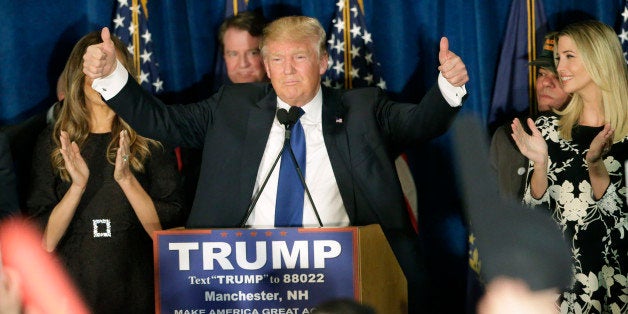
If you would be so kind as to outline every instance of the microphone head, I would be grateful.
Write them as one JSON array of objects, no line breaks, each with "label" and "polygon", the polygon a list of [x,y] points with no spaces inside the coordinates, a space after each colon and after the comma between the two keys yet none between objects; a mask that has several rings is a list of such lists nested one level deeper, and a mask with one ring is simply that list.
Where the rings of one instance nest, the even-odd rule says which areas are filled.
[{"label": "microphone head", "polygon": [[296,123],[300,117],[302,113],[302,109],[298,107],[294,106],[291,106],[289,110],[288,115],[292,124]]},{"label": "microphone head", "polygon": [[276,115],[279,122],[287,127],[291,124],[291,122],[288,111],[285,109],[282,108],[277,111]]}]

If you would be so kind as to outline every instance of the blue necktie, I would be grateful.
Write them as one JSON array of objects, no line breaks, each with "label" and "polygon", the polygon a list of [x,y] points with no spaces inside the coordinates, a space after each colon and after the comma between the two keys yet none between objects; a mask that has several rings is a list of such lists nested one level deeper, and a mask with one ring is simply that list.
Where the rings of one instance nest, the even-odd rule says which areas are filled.
[{"label": "blue necktie", "polygon": [[[290,154],[289,147],[285,147],[281,159],[279,178],[276,201],[275,218],[275,227],[302,227],[304,196],[304,188]],[[292,128],[290,140],[290,145],[304,177],[306,172],[306,147],[304,131],[299,118]],[[299,117],[305,112],[299,107]]]}]

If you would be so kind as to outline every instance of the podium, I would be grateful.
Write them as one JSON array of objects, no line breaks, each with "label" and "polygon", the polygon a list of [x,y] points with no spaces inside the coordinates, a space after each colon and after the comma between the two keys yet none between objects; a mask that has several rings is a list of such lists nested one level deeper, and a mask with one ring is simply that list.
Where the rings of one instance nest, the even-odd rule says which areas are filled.
[{"label": "podium", "polygon": [[287,314],[308,314],[320,303],[333,299],[350,298],[373,307],[380,313],[407,313],[407,283],[402,271],[379,225],[370,225],[362,227],[318,228],[230,229],[193,229],[157,231],[154,242],[156,313],[164,313]]}]

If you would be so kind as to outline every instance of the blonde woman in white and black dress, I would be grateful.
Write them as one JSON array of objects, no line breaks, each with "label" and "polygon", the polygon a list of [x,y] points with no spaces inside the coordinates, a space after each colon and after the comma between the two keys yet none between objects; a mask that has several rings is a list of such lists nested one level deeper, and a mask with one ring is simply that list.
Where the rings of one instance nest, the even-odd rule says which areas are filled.
[{"label": "blonde woman in white and black dress", "polygon": [[517,120],[513,122],[513,137],[523,154],[531,160],[528,172],[528,181],[524,201],[529,204],[548,207],[572,248],[574,279],[573,285],[564,290],[559,300],[559,306],[562,313],[628,313],[628,214],[624,173],[624,161],[628,159],[628,73],[618,37],[610,27],[596,20],[571,24],[558,34],[558,42],[555,51],[557,69],[565,91],[573,95],[571,102],[557,116],[539,117],[535,123],[528,121],[532,132],[531,136],[525,133]]},{"label": "blonde woman in white and black dress", "polygon": [[[152,140],[140,136],[111,110],[91,87],[92,80],[83,74],[82,57],[88,46],[102,42],[99,31],[84,36],[74,47],[64,69],[65,100],[54,125],[41,133],[35,148],[31,191],[27,204],[30,214],[41,222],[44,232],[43,242],[46,249],[59,255],[94,313],[154,313],[154,301],[152,236],[154,231],[183,224],[181,184],[173,151]],[[111,37],[116,43],[118,57],[128,69],[133,69],[131,56],[118,39]]]}]

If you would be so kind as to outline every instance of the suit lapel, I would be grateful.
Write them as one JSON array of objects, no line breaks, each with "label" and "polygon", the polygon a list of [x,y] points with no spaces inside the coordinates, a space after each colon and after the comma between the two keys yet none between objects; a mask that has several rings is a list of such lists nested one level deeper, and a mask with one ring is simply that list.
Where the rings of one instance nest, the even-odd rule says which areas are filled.
[{"label": "suit lapel", "polygon": [[246,128],[247,132],[242,149],[243,149],[241,166],[239,170],[240,174],[240,188],[239,199],[243,201],[238,208],[247,209],[252,196],[255,183],[261,160],[264,152],[276,111],[276,95],[274,91],[270,91],[267,96],[250,108],[246,122]]},{"label": "suit lapel", "polygon": [[354,193],[353,178],[351,174],[350,152],[348,142],[346,126],[346,108],[342,105],[341,92],[337,90],[333,90],[322,86],[323,92],[322,123],[325,143],[332,167],[341,195],[343,202],[350,219],[353,223],[355,215],[355,198]]}]

